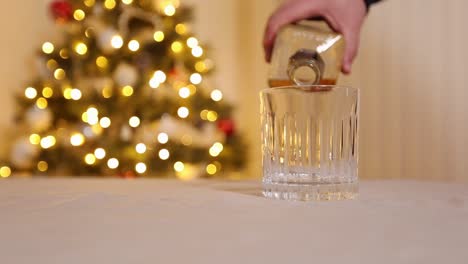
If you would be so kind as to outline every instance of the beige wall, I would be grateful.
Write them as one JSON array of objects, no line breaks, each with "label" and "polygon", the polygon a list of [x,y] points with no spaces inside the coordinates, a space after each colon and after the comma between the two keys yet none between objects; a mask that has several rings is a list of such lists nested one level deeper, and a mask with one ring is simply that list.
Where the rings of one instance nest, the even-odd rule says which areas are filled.
[{"label": "beige wall", "polygon": [[[388,0],[373,9],[366,23],[363,34],[361,52],[351,76],[342,79],[342,83],[362,88],[361,139],[361,177],[366,178],[410,178],[456,180],[468,181],[468,114],[467,69],[463,66],[468,59],[466,47],[468,39],[468,18],[463,12],[468,9],[468,2],[463,0],[444,1],[436,0]],[[212,45],[212,54],[217,63],[219,73],[213,82],[226,92],[229,99],[239,104],[239,124],[251,141],[251,164],[248,175],[255,177],[260,175],[260,149],[258,143],[258,91],[265,86],[266,67],[261,49],[261,41],[264,23],[275,2],[271,0],[222,0],[185,0],[185,3],[195,4],[197,14],[195,29],[201,39]],[[25,68],[35,48],[48,37],[53,35],[44,5],[48,0],[11,1],[10,7],[1,10],[0,20],[4,26],[3,40],[0,44],[1,96],[1,103],[4,111],[0,118],[0,126],[8,129],[8,121],[13,113],[11,91],[21,86],[30,75]],[[11,131],[3,128],[1,138]]]}]

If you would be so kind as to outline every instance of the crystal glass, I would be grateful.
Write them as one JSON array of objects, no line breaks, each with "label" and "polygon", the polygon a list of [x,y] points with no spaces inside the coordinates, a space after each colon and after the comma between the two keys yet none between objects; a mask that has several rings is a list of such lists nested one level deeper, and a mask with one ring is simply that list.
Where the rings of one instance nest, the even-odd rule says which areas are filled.
[{"label": "crystal glass", "polygon": [[291,200],[334,200],[353,199],[358,193],[358,129],[359,107],[359,90],[354,88],[335,86],[322,86],[294,86],[264,89],[261,93],[261,110],[264,196],[272,198]]}]

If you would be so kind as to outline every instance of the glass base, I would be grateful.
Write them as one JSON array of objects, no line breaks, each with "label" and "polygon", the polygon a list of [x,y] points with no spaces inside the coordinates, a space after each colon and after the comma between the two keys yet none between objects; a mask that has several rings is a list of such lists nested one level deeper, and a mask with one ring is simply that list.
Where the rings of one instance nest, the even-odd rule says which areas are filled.
[{"label": "glass base", "polygon": [[268,198],[284,200],[299,201],[334,201],[355,199],[358,195],[358,183],[356,182],[337,183],[313,184],[302,184],[280,183],[267,183],[263,182],[263,195]]}]

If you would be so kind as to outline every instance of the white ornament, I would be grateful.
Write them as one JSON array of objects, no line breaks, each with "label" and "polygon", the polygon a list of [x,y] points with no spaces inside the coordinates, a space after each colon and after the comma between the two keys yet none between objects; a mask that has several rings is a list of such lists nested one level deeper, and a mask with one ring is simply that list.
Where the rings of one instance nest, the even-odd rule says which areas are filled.
[{"label": "white ornament", "polygon": [[103,52],[107,54],[111,53],[116,50],[113,48],[112,44],[112,39],[113,37],[118,35],[118,31],[112,28],[107,28],[103,30],[100,30],[99,34],[98,32],[97,43],[99,47]]},{"label": "white ornament", "polygon": [[32,130],[36,132],[40,132],[48,129],[50,126],[52,122],[53,116],[52,112],[48,109],[40,109],[34,106],[27,110],[26,115],[25,113],[26,122]]},{"label": "white ornament", "polygon": [[27,138],[23,138],[19,140],[14,144],[11,154],[11,161],[14,166],[19,168],[22,169],[26,169],[30,168],[33,164],[32,163],[39,153],[39,149],[36,145],[32,145]]},{"label": "white ornament", "polygon": [[133,66],[129,64],[125,63],[120,63],[115,70],[113,76],[114,79],[116,84],[122,87],[128,85],[133,86],[137,83],[139,75],[137,69]]}]

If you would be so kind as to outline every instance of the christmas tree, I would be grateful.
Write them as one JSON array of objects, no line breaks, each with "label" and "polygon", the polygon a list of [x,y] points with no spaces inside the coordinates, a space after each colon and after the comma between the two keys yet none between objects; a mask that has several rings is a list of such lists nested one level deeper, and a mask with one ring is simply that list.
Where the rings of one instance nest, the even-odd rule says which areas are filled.
[{"label": "christmas tree", "polygon": [[43,43],[38,53],[38,75],[21,94],[17,96],[18,110],[16,118],[20,131],[26,131],[25,135],[19,137],[14,145],[9,163],[0,169],[0,174],[6,178],[11,171],[45,175],[146,176],[164,177],[177,176],[183,179],[225,175],[222,171],[239,170],[244,164],[244,148],[240,136],[236,133],[232,116],[232,107],[224,101],[222,91],[212,88],[208,77],[213,69],[213,62],[206,57],[206,51],[192,34],[188,23],[191,19],[191,9],[183,6],[176,0],[55,0],[50,5],[51,14],[59,26],[63,37],[61,41]]}]

